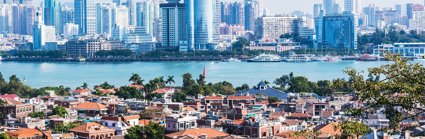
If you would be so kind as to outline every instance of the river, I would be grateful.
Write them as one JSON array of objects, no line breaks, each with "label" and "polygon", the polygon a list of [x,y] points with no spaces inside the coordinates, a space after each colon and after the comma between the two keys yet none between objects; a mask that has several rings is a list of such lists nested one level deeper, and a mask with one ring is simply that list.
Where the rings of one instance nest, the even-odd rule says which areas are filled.
[{"label": "river", "polygon": [[136,62],[116,63],[64,62],[60,63],[50,62],[0,62],[0,71],[6,79],[11,75],[15,74],[28,85],[38,88],[48,86],[57,86],[62,85],[73,88],[80,86],[85,82],[91,86],[102,83],[106,81],[116,86],[126,85],[129,84],[128,80],[132,73],[137,73],[141,75],[144,80],[149,80],[156,77],[161,76],[175,76],[176,83],[174,85],[182,85],[182,75],[185,73],[191,73],[195,79],[202,73],[205,66],[207,76],[206,81],[211,82],[228,81],[237,86],[246,83],[251,86],[255,85],[262,80],[266,80],[271,82],[276,78],[284,74],[288,74],[293,71],[295,75],[305,76],[314,81],[323,80],[331,80],[337,78],[348,78],[343,70],[349,67],[355,68],[359,71],[367,71],[368,68],[385,64],[388,62],[382,61],[369,62],[351,61],[343,61],[335,63],[321,62],[297,63],[288,63],[284,62],[276,63],[272,63],[222,62]]}]

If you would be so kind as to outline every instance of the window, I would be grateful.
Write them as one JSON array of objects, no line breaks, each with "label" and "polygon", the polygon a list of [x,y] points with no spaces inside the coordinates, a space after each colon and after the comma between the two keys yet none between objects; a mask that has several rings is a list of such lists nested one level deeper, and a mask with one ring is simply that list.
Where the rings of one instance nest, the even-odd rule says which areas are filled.
[{"label": "window", "polygon": [[112,126],[115,127],[116,125],[116,123],[112,123]]}]

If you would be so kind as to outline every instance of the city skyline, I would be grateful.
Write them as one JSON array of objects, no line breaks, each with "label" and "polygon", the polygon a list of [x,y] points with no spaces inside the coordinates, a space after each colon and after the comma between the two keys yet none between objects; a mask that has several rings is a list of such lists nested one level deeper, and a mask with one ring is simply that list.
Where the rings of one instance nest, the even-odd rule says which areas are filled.
[{"label": "city skyline", "polygon": [[[264,3],[264,7],[270,10],[271,13],[276,14],[281,14],[286,13],[288,14],[295,11],[304,11],[312,14],[313,10],[313,5],[318,3],[322,3],[322,0],[298,0],[300,1],[288,0],[265,0]],[[402,0],[404,1],[396,0],[362,0],[362,7],[364,7],[371,4],[374,4],[379,7],[394,7],[394,5],[399,4],[415,3],[424,4],[424,0]],[[61,2],[66,3],[71,3],[74,1],[72,0],[61,0]],[[43,0],[34,0],[34,5],[39,5],[39,3]],[[341,5],[339,6],[343,6],[343,1],[345,0],[335,0]],[[241,0],[220,0],[223,1],[243,1]],[[112,2],[112,0],[98,0],[101,1],[107,1]],[[288,3],[288,1],[292,3],[287,5],[282,5]]]}]

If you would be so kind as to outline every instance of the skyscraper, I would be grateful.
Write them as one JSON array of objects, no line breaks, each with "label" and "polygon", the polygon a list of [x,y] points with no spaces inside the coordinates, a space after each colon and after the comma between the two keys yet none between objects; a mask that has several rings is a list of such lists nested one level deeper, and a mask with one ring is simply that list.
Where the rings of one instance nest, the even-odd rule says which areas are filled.
[{"label": "skyscraper", "polygon": [[186,11],[187,17],[187,28],[188,34],[187,32],[188,37],[187,41],[188,49],[191,50],[203,50],[214,49],[214,48],[219,36],[220,9],[220,5],[219,0],[185,0]]},{"label": "skyscraper", "polygon": [[361,0],[344,0],[344,11],[347,12],[355,14],[360,14],[361,12]]},{"label": "skyscraper", "polygon": [[129,25],[136,25],[136,4],[135,0],[128,0],[127,2],[127,6],[129,10]]},{"label": "skyscraper", "polygon": [[322,44],[324,47],[335,48],[344,48],[349,51],[349,50],[353,50],[357,49],[357,38],[354,20],[354,16],[351,14],[345,14],[343,15],[331,16],[327,16],[323,17],[323,27]]},{"label": "skyscraper", "polygon": [[325,15],[335,15],[339,13],[339,6],[340,5],[336,4],[335,0],[324,0]]},{"label": "skyscraper", "polygon": [[255,0],[245,0],[244,3],[244,21],[245,30],[250,30],[250,31],[254,30],[255,26],[255,20],[259,17],[258,12],[259,9],[258,8],[259,6],[258,5],[259,3]]},{"label": "skyscraper", "polygon": [[79,31],[81,35],[92,35],[96,34],[96,4],[95,0],[74,0],[74,10],[75,18],[74,16],[75,22],[75,23],[79,25]]},{"label": "skyscraper", "polygon": [[185,6],[184,4],[179,2],[179,0],[168,0],[168,3],[165,3],[160,5],[162,16],[162,46],[167,47],[170,49],[178,49],[180,45],[180,42],[186,41],[187,38],[186,33],[186,19]]},{"label": "skyscraper", "polygon": [[60,2],[57,0],[45,0],[44,3],[44,24],[48,26],[55,26],[55,29],[56,27],[58,33],[62,32],[63,28],[62,29],[61,18],[61,9]]},{"label": "skyscraper", "polygon": [[113,0],[113,4],[114,3],[117,5],[121,5],[121,0]]}]

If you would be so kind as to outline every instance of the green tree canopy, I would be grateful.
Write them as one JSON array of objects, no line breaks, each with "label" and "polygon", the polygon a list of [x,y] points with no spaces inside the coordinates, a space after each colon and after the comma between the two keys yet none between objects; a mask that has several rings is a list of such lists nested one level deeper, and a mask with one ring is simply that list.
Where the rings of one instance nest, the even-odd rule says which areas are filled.
[{"label": "green tree canopy", "polygon": [[60,106],[58,106],[53,109],[53,114],[63,117],[66,117],[64,116],[68,114],[68,113],[65,108],[66,107]]},{"label": "green tree canopy", "polygon": [[141,126],[135,126],[128,129],[128,134],[127,134],[123,137],[126,139],[164,139],[165,133],[165,128],[159,124],[153,123],[152,122],[147,125],[143,127]]}]

